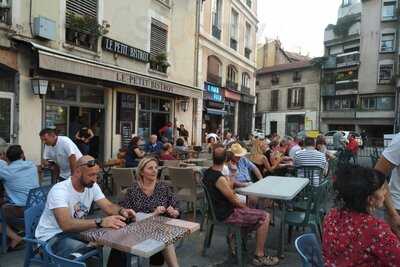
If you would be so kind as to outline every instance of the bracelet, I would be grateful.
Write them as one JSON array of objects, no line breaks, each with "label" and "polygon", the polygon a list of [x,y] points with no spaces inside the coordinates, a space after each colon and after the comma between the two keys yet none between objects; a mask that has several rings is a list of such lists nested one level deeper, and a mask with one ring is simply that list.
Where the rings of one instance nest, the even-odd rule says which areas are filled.
[{"label": "bracelet", "polygon": [[118,212],[118,215],[124,216],[121,214],[121,211],[125,208],[121,207]]}]

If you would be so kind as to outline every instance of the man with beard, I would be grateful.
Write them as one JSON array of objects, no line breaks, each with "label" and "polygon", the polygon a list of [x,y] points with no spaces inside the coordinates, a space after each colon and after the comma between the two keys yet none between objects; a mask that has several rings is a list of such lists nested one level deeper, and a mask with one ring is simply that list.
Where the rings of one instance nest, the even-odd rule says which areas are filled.
[{"label": "man with beard", "polygon": [[[95,159],[90,156],[83,156],[77,161],[76,168],[72,176],[68,179],[53,186],[48,195],[46,204],[35,233],[36,238],[42,241],[49,242],[55,242],[53,249],[56,255],[70,258],[72,253],[79,251],[86,251],[86,244],[78,239],[73,233],[78,233],[93,228],[109,228],[118,229],[124,227],[127,218],[133,218],[135,215],[134,210],[122,208],[106,199],[99,186],[96,182],[100,169]],[[92,219],[85,219],[94,200],[97,204],[108,217]]]}]

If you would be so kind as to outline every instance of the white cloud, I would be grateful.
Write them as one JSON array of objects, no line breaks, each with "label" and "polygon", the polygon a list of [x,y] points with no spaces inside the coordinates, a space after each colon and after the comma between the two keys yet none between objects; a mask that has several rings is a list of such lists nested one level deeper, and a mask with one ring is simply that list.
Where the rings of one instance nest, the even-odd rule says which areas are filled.
[{"label": "white cloud", "polygon": [[327,25],[331,23],[335,24],[337,17],[337,12],[342,0],[258,0],[258,8],[259,28],[258,37],[260,42],[266,38],[279,38],[284,48],[289,51],[300,52],[304,55],[309,53],[312,56],[323,56],[323,46],[324,30]]}]

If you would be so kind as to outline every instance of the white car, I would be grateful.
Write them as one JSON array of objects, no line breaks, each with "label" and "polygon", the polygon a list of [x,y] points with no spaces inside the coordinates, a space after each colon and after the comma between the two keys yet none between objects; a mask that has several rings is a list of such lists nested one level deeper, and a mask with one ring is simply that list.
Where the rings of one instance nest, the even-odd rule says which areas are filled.
[{"label": "white car", "polygon": [[[359,146],[362,146],[363,144],[363,142],[360,134],[352,131],[342,131],[342,133],[346,140],[348,140],[350,136],[350,135],[354,135],[356,139]],[[324,134],[327,146],[333,146],[333,135],[337,132],[335,131],[330,131]]]},{"label": "white car", "polygon": [[261,139],[265,138],[265,134],[262,130],[258,129],[255,129],[252,134],[253,134],[253,136],[259,139]]}]

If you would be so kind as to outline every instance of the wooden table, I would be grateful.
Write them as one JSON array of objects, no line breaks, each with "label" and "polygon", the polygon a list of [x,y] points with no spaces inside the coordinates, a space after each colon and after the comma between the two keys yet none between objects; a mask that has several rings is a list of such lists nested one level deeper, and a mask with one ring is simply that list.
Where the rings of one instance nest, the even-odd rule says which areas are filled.
[{"label": "wooden table", "polygon": [[177,241],[186,237],[200,229],[200,224],[177,219],[173,219],[161,216],[154,216],[150,214],[138,213],[135,222],[128,225],[123,228],[116,230],[108,228],[92,229],[81,233],[81,237],[85,240],[91,242],[101,245],[110,247],[127,253],[127,266],[131,266],[131,259],[132,255],[138,256],[146,259],[146,265],[147,265],[150,257],[166,248],[166,246],[173,244]]},{"label": "wooden table", "polygon": [[283,258],[284,248],[284,236],[286,205],[286,201],[289,201],[295,198],[299,192],[305,188],[309,183],[309,179],[307,178],[289,177],[273,176],[269,176],[265,178],[244,188],[239,188],[237,192],[244,195],[277,200],[282,202],[283,206],[281,219],[280,234],[280,242],[278,251],[278,255]]}]

